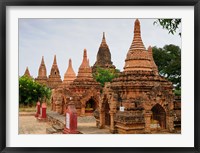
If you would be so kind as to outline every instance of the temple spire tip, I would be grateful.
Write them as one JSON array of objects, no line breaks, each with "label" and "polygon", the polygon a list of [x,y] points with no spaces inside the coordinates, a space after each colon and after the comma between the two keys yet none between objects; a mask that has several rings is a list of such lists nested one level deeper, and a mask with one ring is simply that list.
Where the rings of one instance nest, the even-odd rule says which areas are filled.
[{"label": "temple spire tip", "polygon": [[56,57],[56,55],[54,55],[54,60],[53,64],[57,64]]},{"label": "temple spire tip", "polygon": [[102,43],[101,41],[101,46],[105,46],[106,44],[105,32],[103,32]]},{"label": "temple spire tip", "polygon": [[70,57],[69,62],[69,67],[73,66],[72,65],[72,61]]},{"label": "temple spire tip", "polygon": [[86,48],[84,48],[84,52],[83,56],[86,57],[87,57],[87,52]]},{"label": "temple spire tip", "polygon": [[105,39],[105,32],[103,32],[103,39]]}]

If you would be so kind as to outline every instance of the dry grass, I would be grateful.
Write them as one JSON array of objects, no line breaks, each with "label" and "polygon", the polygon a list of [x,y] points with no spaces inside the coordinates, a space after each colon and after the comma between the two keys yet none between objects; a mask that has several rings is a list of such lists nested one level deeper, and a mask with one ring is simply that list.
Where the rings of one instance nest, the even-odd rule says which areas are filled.
[{"label": "dry grass", "polygon": [[19,107],[19,112],[35,112],[36,111],[36,107]]},{"label": "dry grass", "polygon": [[[36,106],[28,106],[20,105],[19,108],[19,112],[36,112]],[[47,105],[47,109],[50,110],[50,105]]]}]

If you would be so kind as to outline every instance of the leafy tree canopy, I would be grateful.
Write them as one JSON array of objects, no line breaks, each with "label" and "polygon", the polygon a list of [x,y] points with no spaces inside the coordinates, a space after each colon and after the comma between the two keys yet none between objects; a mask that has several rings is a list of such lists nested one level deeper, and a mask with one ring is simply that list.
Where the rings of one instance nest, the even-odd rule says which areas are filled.
[{"label": "leafy tree canopy", "polygon": [[98,67],[97,68],[96,73],[93,74],[93,78],[94,77],[96,81],[100,83],[102,87],[105,85],[105,82],[110,82],[115,78],[117,77],[120,71],[116,69],[106,69]]},{"label": "leafy tree canopy", "polygon": [[181,23],[181,19],[158,19],[154,22],[154,26],[155,24],[159,25],[164,29],[168,30],[169,32],[170,33],[174,35],[174,34],[178,32],[178,33],[181,37],[181,32],[179,31],[179,27]]},{"label": "leafy tree canopy", "polygon": [[26,76],[23,76],[19,78],[19,103],[22,104],[30,106],[34,105],[40,98],[41,100],[45,98],[48,99],[50,99],[51,94],[51,90],[47,87],[44,85],[42,85],[34,81],[34,79]]},{"label": "leafy tree canopy", "polygon": [[153,54],[154,60],[158,68],[160,75],[165,77],[170,81],[172,82],[176,90],[180,90],[181,88],[181,49],[177,46],[170,44],[171,45],[166,45],[162,48],[153,47]]}]

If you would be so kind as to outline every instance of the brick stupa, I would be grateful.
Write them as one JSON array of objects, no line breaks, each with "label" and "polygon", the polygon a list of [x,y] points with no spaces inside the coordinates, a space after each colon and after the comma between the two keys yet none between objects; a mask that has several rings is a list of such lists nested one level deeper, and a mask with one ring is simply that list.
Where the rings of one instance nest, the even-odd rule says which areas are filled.
[{"label": "brick stupa", "polygon": [[103,33],[103,36],[102,41],[99,48],[97,55],[97,59],[95,63],[92,68],[92,72],[95,73],[97,68],[97,67],[109,69],[115,69],[115,65],[114,67],[112,60],[111,62],[111,55],[110,50],[106,42],[105,33]]},{"label": "brick stupa", "polygon": [[[120,74],[118,78],[113,79],[113,81],[104,88],[103,93],[104,97],[109,97],[109,99],[105,98],[100,105],[100,123],[98,123],[102,129],[106,124],[110,126],[110,131],[113,133],[122,133],[126,134],[133,133],[151,133],[152,130],[166,130],[171,132],[174,130],[173,121],[174,121],[173,110],[174,95],[172,91],[173,87],[171,82],[167,81],[164,77],[159,76],[157,67],[153,59],[152,53],[152,49],[150,46],[147,51],[144,46],[142,41],[140,27],[140,22],[136,18],[134,32],[134,37],[131,45],[128,51],[125,61],[124,71]],[[109,105],[108,109],[105,108]],[[110,116],[106,116],[107,113]],[[154,128],[156,125],[157,129]]]},{"label": "brick stupa", "polygon": [[34,79],[36,80],[35,81],[41,84],[47,85],[47,75],[46,68],[44,60],[44,59],[43,55],[42,58],[40,66],[38,72],[38,77]]},{"label": "brick stupa", "polygon": [[127,55],[125,62],[124,71],[136,71],[141,70],[148,71],[152,71],[152,61],[151,63],[152,58],[150,58],[149,53],[150,52],[147,52],[144,46],[142,39],[141,40],[140,24],[139,20],[136,20],[135,23],[134,33],[134,37],[132,43],[128,52]]},{"label": "brick stupa", "polygon": [[28,67],[27,66],[25,72],[23,76],[31,77]]},{"label": "brick stupa", "polygon": [[64,79],[62,83],[64,85],[62,86],[67,86],[71,83],[76,79],[76,75],[73,69],[72,65],[72,61],[70,58],[69,61],[68,67],[64,75]]},{"label": "brick stupa", "polygon": [[60,74],[57,63],[56,59],[56,55],[54,55],[54,59],[52,67],[50,73],[48,80],[48,87],[52,89],[54,89],[62,83],[61,77]]},{"label": "brick stupa", "polygon": [[87,51],[88,50],[84,49],[83,59],[81,65],[80,65],[76,81],[79,80],[93,80],[92,75],[92,70],[89,64],[89,59],[87,59]]},{"label": "brick stupa", "polygon": [[[76,99],[75,106],[76,104],[76,108],[79,113],[79,114],[84,115],[85,113],[86,102],[90,99],[86,99],[89,98],[98,96],[101,87],[99,83],[92,77],[92,70],[89,64],[89,60],[87,57],[87,52],[85,48],[84,50],[83,59],[81,64],[79,68],[78,74],[76,79],[70,84],[69,89],[71,93],[74,93],[75,97],[72,98],[75,99]],[[96,102],[96,106],[97,108],[97,104]],[[81,109],[81,113],[80,111]]]}]

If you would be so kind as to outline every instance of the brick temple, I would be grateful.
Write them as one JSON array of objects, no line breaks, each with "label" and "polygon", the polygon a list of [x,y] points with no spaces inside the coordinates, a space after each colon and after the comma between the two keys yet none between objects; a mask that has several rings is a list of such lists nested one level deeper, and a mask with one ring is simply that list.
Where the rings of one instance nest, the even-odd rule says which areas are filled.
[{"label": "brick temple", "polygon": [[115,69],[115,65],[114,67],[112,60],[111,62],[111,55],[110,50],[106,42],[105,33],[103,33],[103,36],[102,41],[99,48],[97,55],[96,61],[92,68],[92,72],[95,73],[97,68],[100,67],[100,68],[109,69]]},{"label": "brick temple", "polygon": [[135,22],[134,35],[132,43],[128,51],[123,72],[121,72],[120,76],[116,78],[110,83],[105,86],[103,93],[101,97],[99,108],[99,116],[97,116],[97,124],[99,128],[104,128],[105,126],[109,126],[111,133],[121,133],[125,134],[134,133],[149,133],[153,130],[162,129],[168,130],[169,132],[173,132],[174,128],[174,95],[172,91],[172,83],[168,81],[164,78],[159,75],[157,67],[153,59],[152,54],[152,50],[149,46],[147,51],[144,46],[142,41],[140,27],[140,23],[138,19]]},{"label": "brick temple", "polygon": [[72,62],[70,59],[69,64],[66,74],[65,72],[65,74],[63,84],[64,82],[65,86],[61,85],[58,85],[58,87],[52,90],[52,94],[51,103],[52,107],[51,108],[52,110],[57,112],[60,114],[64,114],[67,106],[69,102],[73,99],[73,102],[74,100],[78,115],[83,116],[89,115],[93,115],[93,112],[97,109],[99,104],[100,90],[101,87],[99,83],[95,81],[92,75],[92,69],[90,65],[89,64],[89,60],[87,57],[87,53],[86,49],[84,49],[82,62],[79,68],[78,74],[75,78],[75,74],[72,67]]},{"label": "brick temple", "polygon": [[[98,67],[106,69],[116,69],[111,60],[111,52],[106,42],[105,33],[103,33],[103,37],[97,53],[96,61],[93,66],[90,66],[86,48],[84,49],[82,62],[79,68],[77,76],[74,72],[71,59],[69,59],[68,67],[64,75],[64,79],[62,82],[55,55],[49,78],[47,78],[46,69],[43,56],[38,72],[38,77],[34,79],[40,83],[46,85],[52,89],[51,102],[51,110],[64,115],[69,102],[72,100],[75,104],[79,116],[94,116],[96,119],[96,124],[98,128],[109,128],[111,133],[128,134],[134,134],[151,133],[155,131],[165,131],[173,133],[176,128],[180,128],[181,122],[181,101],[180,97],[175,97],[173,93],[173,84],[159,74],[157,66],[154,61],[151,45],[146,50],[141,37],[140,23],[138,19],[136,19],[134,26],[133,40],[127,53],[123,70],[117,78],[113,79],[113,81],[105,84],[103,89],[98,82],[94,79],[92,74],[95,73]],[[30,75],[28,67],[24,75]]]},{"label": "brick temple", "polygon": [[72,65],[72,61],[70,58],[69,61],[68,67],[64,75],[64,78],[62,84],[63,86],[68,87],[70,84],[71,83],[76,79],[76,73],[75,73],[73,68]]},{"label": "brick temple", "polygon": [[38,73],[38,77],[34,79],[36,80],[35,81],[41,84],[47,85],[47,75],[46,68],[44,60],[44,57],[42,57],[41,63],[39,67]]},{"label": "brick temple", "polygon": [[23,76],[31,77],[28,67],[27,66]]}]

